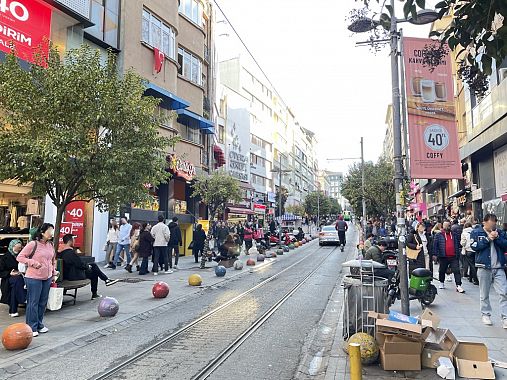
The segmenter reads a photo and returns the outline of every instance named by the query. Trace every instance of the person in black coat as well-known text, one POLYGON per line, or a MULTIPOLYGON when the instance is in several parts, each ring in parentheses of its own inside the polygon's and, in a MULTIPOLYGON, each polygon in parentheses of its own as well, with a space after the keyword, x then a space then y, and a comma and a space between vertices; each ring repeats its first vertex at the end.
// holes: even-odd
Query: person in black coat
POLYGON ((58 254, 58 258, 63 260, 63 279, 65 280, 72 281, 90 279, 91 283, 92 299, 99 298, 102 296, 97 293, 98 287, 98 279, 100 278, 108 287, 119 281, 110 279, 103 273, 95 263, 86 264, 82 262, 80 258, 76 253, 74 247, 74 236, 71 234, 67 234, 63 236, 64 249, 58 254))
POLYGON ((151 257, 153 250, 153 245, 154 239, 150 231, 152 226, 145 222, 142 225, 139 237, 139 242, 138 251, 139 255, 142 259, 142 261, 139 272, 139 275, 145 275, 149 273, 148 269, 148 265, 149 257, 151 257))
POLYGON ((421 268, 425 268, 425 249, 427 252, 428 243, 427 238, 425 232, 425 227, 423 223, 418 223, 416 229, 409 234, 408 234, 406 243, 407 247, 413 250, 417 250, 418 254, 416 259, 411 259, 407 258, 409 262, 409 274, 411 274, 414 269, 421 268))
POLYGON ((174 268, 178 270, 179 252, 179 248, 182 244, 182 236, 181 231, 178 224, 178 218, 173 216, 172 221, 168 226, 170 231, 170 239, 168 243, 168 248, 169 266, 172 270, 173 266, 172 264, 172 260, 173 250, 175 257, 174 268))
POLYGON ((9 243, 8 252, 0 257, 0 273, 1 283, 0 281, 1 294, 0 303, 9 304, 9 315, 12 317, 19 317, 18 306, 26 301, 26 291, 24 288, 24 282, 23 275, 18 270, 18 263, 16 259, 17 254, 22 250, 22 241, 15 239, 9 243))
POLYGON ((202 224, 198 224, 195 229, 193 233, 193 239, 192 244, 193 242, 192 251, 195 259, 195 263, 199 263, 198 256, 199 258, 199 253, 203 254, 206 237, 206 233, 205 232, 202 228, 202 224))

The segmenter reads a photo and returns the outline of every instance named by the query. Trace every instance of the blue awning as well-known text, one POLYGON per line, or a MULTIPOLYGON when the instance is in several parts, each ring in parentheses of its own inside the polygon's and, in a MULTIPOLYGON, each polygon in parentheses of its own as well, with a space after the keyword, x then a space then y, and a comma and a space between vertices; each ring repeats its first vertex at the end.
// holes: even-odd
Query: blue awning
POLYGON ((166 109, 173 110, 177 110, 186 108, 190 106, 190 103, 168 91, 150 82, 147 82, 147 87, 145 91, 145 95, 151 96, 162 99, 160 106, 166 109))
POLYGON ((206 134, 214 134, 214 123, 192 112, 185 109, 177 109, 178 117, 177 121, 182 124, 193 128, 197 128, 201 130, 206 134))

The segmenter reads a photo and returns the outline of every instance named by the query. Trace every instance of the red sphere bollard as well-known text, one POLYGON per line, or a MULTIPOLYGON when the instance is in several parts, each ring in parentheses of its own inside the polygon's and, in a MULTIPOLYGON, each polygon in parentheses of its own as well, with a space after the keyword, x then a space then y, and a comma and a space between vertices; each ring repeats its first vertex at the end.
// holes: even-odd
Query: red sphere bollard
POLYGON ((168 284, 164 282, 160 281, 154 284, 152 288, 152 293, 154 298, 165 298, 168 296, 170 289, 168 284))
POLYGON ((8 350, 18 350, 27 348, 30 344, 33 338, 33 333, 31 328, 25 323, 16 323, 10 325, 3 331, 2 338, 2 343, 4 347, 8 350))

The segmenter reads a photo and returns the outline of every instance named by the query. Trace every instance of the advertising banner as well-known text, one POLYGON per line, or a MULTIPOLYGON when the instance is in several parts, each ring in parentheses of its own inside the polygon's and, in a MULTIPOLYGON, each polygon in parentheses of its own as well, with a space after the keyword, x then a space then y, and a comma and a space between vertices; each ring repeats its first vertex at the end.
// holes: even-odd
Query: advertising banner
POLYGON ((450 55, 443 58, 441 63, 431 72, 429 68, 423 66, 423 51, 426 45, 430 45, 435 42, 429 39, 411 38, 403 38, 408 118, 408 127, 410 147, 410 173, 412 178, 423 179, 462 179, 461 164, 459 157, 456 120, 454 101, 454 90, 450 55))
POLYGON ((250 181, 250 132, 249 121, 250 115, 247 109, 240 109, 228 108, 227 133, 227 172, 233 177, 242 182, 249 183, 250 181))
POLYGON ((50 36, 51 20, 52 11, 50 7, 37 0, 0 0, 0 50, 9 54, 13 43, 18 58, 34 63, 34 54, 37 50, 39 45, 43 46, 43 50, 47 55, 48 45, 44 40, 49 40, 50 36))
POLYGON ((75 241, 75 247, 80 248, 84 246, 84 231, 85 213, 85 209, 86 201, 76 201, 69 204, 66 208, 64 216, 64 222, 62 222, 60 232, 60 239, 62 239, 64 234, 72 234, 76 235, 75 241))

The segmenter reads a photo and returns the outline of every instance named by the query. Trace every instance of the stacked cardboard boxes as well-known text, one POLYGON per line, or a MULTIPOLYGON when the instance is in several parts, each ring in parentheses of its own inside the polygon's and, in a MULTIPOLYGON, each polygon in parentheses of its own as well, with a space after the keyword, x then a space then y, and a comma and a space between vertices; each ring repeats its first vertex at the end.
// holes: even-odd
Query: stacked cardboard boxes
POLYGON ((369 312, 369 317, 376 319, 376 337, 380 352, 380 364, 383 369, 389 371, 399 370, 414 371, 419 371, 423 368, 438 368, 439 358, 446 357, 453 361, 461 378, 495 379, 493 367, 489 360, 487 347, 482 343, 460 341, 455 337, 450 329, 439 328, 440 320, 438 316, 427 308, 418 320, 392 312, 388 315, 374 312, 369 312))

